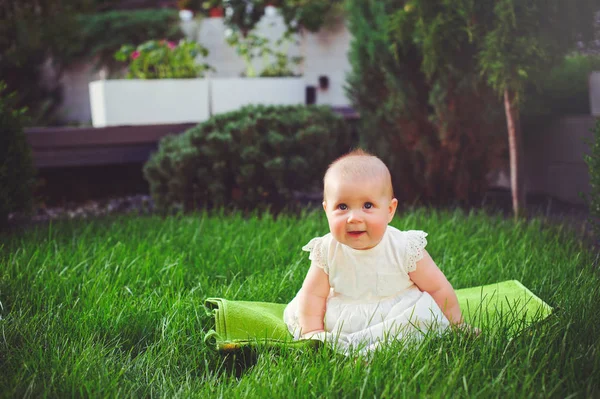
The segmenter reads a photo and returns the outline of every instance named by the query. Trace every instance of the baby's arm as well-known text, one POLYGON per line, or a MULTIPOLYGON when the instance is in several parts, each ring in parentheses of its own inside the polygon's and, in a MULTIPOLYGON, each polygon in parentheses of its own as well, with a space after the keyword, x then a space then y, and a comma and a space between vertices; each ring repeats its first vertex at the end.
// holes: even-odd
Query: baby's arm
POLYGON ((324 270, 313 263, 308 272, 301 289, 297 296, 298 302, 298 316, 302 335, 312 332, 324 331, 324 318, 326 307, 326 301, 330 291, 330 287, 328 277, 324 270))
POLYGON ((416 270, 410 273, 409 276, 413 282, 417 285, 420 290, 429 293, 433 298, 444 314, 453 325, 462 324, 463 320, 457 297, 453 288, 444 275, 434 262, 428 252, 424 250, 423 258, 417 262, 416 270))

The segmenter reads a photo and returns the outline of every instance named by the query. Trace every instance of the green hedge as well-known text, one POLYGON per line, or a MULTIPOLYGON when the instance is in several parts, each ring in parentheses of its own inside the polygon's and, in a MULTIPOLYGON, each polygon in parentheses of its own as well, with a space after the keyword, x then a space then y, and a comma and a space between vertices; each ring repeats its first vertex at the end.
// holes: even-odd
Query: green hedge
POLYGON ((14 109, 13 105, 15 94, 6 95, 6 84, 0 81, 0 229, 6 226, 10 212, 27 212, 31 210, 33 199, 34 171, 31 154, 22 126, 25 109, 14 109))
POLYGON ((158 208, 164 211, 181 206, 186 211, 206 207, 231 205, 244 209, 262 208, 267 206, 276 211, 295 204, 295 193, 322 190, 322 177, 329 163, 338 156, 348 151, 351 147, 349 129, 342 117, 334 113, 329 107, 311 106, 247 106, 236 111, 218 115, 178 136, 171 135, 161 140, 158 150, 145 165, 144 174, 149 183, 152 196, 158 208))

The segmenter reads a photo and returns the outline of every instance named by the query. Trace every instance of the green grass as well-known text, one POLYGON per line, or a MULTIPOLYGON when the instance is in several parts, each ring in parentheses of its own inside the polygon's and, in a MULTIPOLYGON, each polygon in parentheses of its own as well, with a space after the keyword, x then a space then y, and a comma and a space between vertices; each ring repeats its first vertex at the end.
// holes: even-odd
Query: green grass
POLYGON ((282 302, 288 302, 299 288, 308 267, 307 255, 299 249, 313 237, 328 232, 323 212, 276 219, 214 213, 162 219, 157 217, 123 217, 92 221, 63 221, 0 237, 0 397, 130 396, 193 397, 484 397, 598 397, 600 393, 600 279, 596 256, 565 229, 544 227, 540 220, 518 223, 477 213, 445 212, 417 210, 395 219, 393 225, 401 229, 421 229, 430 232, 428 250, 456 289, 516 278, 556 309, 553 315, 511 340, 503 333, 483 333, 478 339, 459 334, 427 338, 421 346, 395 344, 377 353, 367 364, 324 351, 259 350, 242 371, 232 361, 210 351, 202 342, 210 321, 201 305, 206 297, 282 302))

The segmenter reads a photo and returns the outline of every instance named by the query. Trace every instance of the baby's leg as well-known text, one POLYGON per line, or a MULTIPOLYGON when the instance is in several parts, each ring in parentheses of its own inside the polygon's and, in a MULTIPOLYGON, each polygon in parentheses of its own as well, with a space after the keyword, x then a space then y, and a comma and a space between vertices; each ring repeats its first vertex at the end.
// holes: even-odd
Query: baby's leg
POLYGON ((431 330, 442 331, 448 327, 449 323, 433 299, 429 294, 424 293, 412 306, 406 309, 402 303, 392 308, 385 319, 362 330, 357 331, 349 336, 351 341, 355 346, 369 346, 379 342, 388 342, 392 340, 421 339, 426 332, 431 330))
POLYGON ((298 312, 298 302, 295 296, 292 301, 288 304, 284 310, 283 319, 287 326, 288 330, 292 335, 295 340, 299 340, 301 335, 301 331, 299 323, 298 312))

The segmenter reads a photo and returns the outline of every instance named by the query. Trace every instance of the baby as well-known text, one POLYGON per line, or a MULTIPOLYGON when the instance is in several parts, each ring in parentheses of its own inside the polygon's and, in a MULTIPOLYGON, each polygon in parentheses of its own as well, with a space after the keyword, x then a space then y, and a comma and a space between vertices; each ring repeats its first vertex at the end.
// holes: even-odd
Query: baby
POLYGON ((361 150, 355 150, 333 162, 325 174, 323 207, 327 216, 330 233, 322 237, 314 238, 301 249, 310 252, 311 265, 301 289, 285 309, 284 320, 295 339, 311 338, 334 343, 339 351, 347 354, 353 349, 370 352, 388 339, 398 339, 422 336, 423 332, 434 329, 440 332, 449 326, 462 324, 463 320, 456 295, 451 285, 424 248, 427 234, 421 231, 401 231, 388 225, 395 213, 398 201, 394 198, 389 170, 380 159, 361 150))

